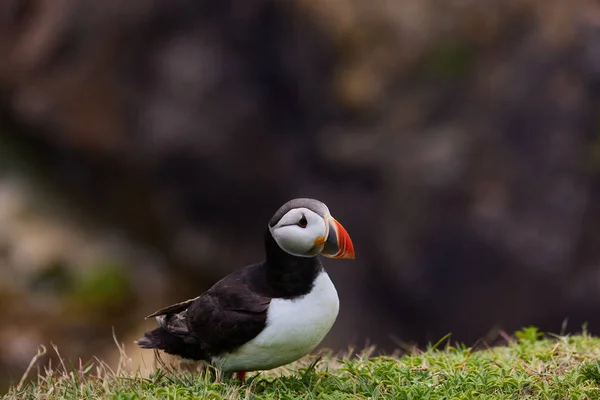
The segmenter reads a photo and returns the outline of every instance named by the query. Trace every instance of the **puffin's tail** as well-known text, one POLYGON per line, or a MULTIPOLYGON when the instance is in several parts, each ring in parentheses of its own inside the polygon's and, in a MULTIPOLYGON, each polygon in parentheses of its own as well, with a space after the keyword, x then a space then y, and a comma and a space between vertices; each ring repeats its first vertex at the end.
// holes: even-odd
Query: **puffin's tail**
POLYGON ((180 356, 187 359, 196 360, 206 360, 206 355, 199 345, 187 343, 183 338, 175 335, 160 327, 145 333, 144 336, 135 342, 140 348, 149 349, 157 349, 162 350, 169 354, 180 356))

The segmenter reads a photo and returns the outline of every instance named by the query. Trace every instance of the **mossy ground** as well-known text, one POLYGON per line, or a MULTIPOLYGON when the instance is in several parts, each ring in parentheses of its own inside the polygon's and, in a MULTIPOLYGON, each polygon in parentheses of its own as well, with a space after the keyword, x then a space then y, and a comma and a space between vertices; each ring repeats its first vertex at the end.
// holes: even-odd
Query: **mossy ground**
POLYGON ((244 385, 232 379, 215 377, 210 374, 158 369, 148 375, 128 371, 123 367, 114 372, 100 361, 72 368, 63 364, 58 368, 46 368, 35 381, 13 389, 7 394, 6 399, 225 399, 362 399, 392 398, 400 399, 600 399, 600 339, 584 333, 576 336, 550 336, 542 339, 536 329, 530 328, 519 332, 507 345, 476 351, 463 346, 431 346, 428 350, 398 357, 385 356, 371 357, 368 351, 358 355, 340 357, 325 356, 317 362, 315 357, 308 357, 289 367, 272 372, 250 374, 244 385))

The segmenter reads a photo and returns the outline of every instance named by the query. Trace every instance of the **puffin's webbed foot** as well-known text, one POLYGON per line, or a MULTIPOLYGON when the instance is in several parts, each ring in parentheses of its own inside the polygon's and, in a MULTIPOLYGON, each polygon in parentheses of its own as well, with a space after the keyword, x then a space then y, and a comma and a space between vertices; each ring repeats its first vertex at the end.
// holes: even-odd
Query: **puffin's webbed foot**
POLYGON ((246 372, 244 371, 239 371, 235 373, 236 377, 242 384, 246 382, 246 372))

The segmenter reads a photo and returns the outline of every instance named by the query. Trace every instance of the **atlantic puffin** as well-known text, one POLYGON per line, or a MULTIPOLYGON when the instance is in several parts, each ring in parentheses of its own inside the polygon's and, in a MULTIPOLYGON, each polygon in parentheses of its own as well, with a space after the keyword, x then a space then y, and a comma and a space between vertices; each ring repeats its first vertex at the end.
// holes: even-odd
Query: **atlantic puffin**
POLYGON ((314 350, 330 330, 338 314, 339 302, 337 292, 318 255, 334 258, 354 258, 353 244, 345 228, 332 217, 327 206, 316 199, 297 198, 282 205, 269 221, 264 237, 266 260, 245 267, 223 278, 198 297, 156 311, 146 318, 154 317, 160 326, 146 334, 135 343, 143 349, 157 349, 187 359, 205 361, 226 373, 235 373, 243 383, 246 372, 271 369, 293 362, 314 350))

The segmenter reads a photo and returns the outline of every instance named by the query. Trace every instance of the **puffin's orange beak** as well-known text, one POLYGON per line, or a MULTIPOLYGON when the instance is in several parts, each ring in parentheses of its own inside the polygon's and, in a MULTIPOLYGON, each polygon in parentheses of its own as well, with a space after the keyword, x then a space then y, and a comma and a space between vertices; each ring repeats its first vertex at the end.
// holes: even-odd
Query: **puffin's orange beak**
POLYGON ((323 250, 321 254, 330 258, 345 258, 354 259, 355 256, 353 244, 349 235, 343 226, 331 216, 327 216, 326 221, 329 226, 329 231, 328 236, 325 242, 323 250))

